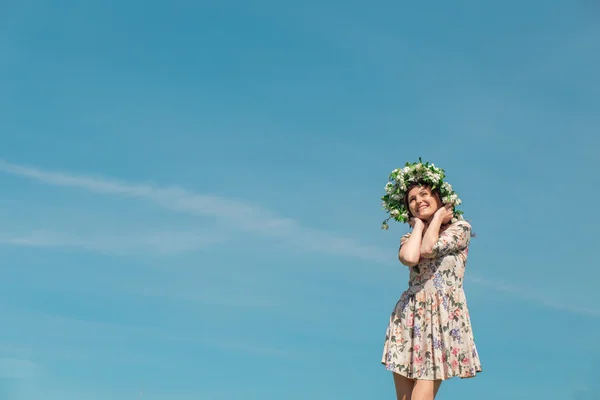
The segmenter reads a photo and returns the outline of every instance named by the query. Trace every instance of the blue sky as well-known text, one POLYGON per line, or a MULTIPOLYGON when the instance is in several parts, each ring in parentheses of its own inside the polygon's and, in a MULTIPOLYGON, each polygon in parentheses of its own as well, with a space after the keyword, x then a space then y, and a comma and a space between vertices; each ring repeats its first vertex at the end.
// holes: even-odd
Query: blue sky
POLYGON ((408 3, 307 0, 302 2, 250 1, 4 1, 0 14, 0 247, 3 257, 0 280, 0 400, 135 400, 143 386, 143 399, 393 399, 392 376, 379 364, 388 316, 407 283, 407 271, 396 259, 398 241, 407 228, 396 224, 383 233, 380 200, 389 171, 421 156, 445 169, 478 236, 470 247, 466 291, 484 372, 474 380, 446 382, 438 399, 505 399, 509 389, 511 399, 592 399, 599 388, 593 372, 600 352, 600 301, 597 253, 599 124, 600 8, 591 1, 537 1, 408 3))

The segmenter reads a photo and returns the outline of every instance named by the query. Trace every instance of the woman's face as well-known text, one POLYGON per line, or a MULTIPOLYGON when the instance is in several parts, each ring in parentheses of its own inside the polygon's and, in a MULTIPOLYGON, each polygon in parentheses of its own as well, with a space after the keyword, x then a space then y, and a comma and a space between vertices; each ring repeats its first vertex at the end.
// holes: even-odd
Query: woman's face
POLYGON ((415 186, 408 192, 407 199, 409 210, 411 215, 424 221, 429 221, 435 213, 442 205, 442 204, 438 196, 433 193, 427 186, 415 186))

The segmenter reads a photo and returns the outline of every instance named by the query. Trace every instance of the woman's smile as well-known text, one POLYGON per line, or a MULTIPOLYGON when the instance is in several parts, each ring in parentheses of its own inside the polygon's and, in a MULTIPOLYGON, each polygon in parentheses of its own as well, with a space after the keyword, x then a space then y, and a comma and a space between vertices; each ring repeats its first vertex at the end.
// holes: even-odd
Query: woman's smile
POLYGON ((429 204, 425 203, 421 205, 420 205, 417 211, 419 212, 417 213, 422 213, 422 212, 427 210, 429 208, 429 204))

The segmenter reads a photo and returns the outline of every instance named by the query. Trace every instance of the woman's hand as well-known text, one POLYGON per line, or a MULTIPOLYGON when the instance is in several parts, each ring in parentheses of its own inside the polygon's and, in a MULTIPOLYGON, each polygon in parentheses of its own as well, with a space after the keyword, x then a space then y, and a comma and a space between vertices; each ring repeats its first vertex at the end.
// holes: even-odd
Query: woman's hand
POLYGON ((411 217, 411 218, 409 221, 409 226, 414 229, 414 228, 418 227, 419 228, 425 228, 425 223, 424 221, 420 219, 415 217, 411 217))
POLYGON ((435 244, 439 238, 440 226, 451 221, 453 217, 453 206, 449 204, 438 209, 434 215, 425 232, 423 238, 420 249, 421 257, 428 258, 432 255, 435 244))
POLYGON ((441 224, 446 224, 450 222, 452 220, 453 216, 453 207, 451 204, 447 204, 442 207, 438 209, 434 215, 434 218, 437 218, 440 222, 441 220, 441 224))

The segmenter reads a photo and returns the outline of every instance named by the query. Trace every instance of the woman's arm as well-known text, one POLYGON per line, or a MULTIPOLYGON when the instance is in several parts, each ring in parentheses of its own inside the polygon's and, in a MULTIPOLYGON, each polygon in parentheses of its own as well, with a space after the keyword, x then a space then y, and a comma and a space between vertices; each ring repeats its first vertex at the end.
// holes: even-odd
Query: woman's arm
POLYGON ((424 228, 424 222, 419 219, 415 219, 414 227, 409 238, 401 244, 398 255, 399 261, 403 264, 410 267, 417 265, 421 257, 421 244, 424 228))
MULTIPOLYGON (((471 234, 471 227, 469 223, 465 221, 460 221, 453 224, 442 233, 430 249, 425 249, 421 254, 423 258, 436 258, 447 254, 456 253, 467 248, 470 242, 471 234)), ((427 236, 427 231, 424 235, 427 236)))
POLYGON ((434 246, 439 238, 439 231, 442 224, 450 221, 452 217, 453 211, 451 206, 445 206, 437 210, 429 224, 424 234, 420 249, 421 255, 424 257, 430 257, 433 251, 434 246))

